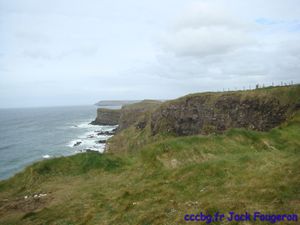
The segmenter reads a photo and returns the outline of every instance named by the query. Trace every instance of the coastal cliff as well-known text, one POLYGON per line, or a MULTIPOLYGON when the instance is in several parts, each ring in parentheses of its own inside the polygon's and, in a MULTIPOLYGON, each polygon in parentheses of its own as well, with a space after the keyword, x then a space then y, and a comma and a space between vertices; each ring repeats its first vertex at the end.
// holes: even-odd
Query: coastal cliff
POLYGON ((151 130, 153 135, 163 132, 171 133, 179 136, 186 135, 219 133, 232 128, 243 128, 260 131, 267 131, 279 125, 286 120, 289 111, 294 109, 296 105, 300 103, 300 88, 295 86, 288 88, 272 88, 252 91, 238 92, 212 93, 192 94, 164 104, 151 115, 151 130), (287 95, 298 96, 293 99, 289 98, 287 102, 283 97, 287 99, 287 95))
POLYGON ((91 124, 96 125, 117 125, 120 117, 120 110, 118 109, 114 109, 98 108, 97 111, 97 116, 95 120, 91 122, 91 124))
POLYGON ((97 111, 97 115, 96 119, 90 124, 97 125, 119 125, 118 130, 123 130, 134 124, 138 121, 142 119, 141 117, 148 111, 152 111, 158 107, 162 102, 157 100, 144 100, 142 101, 122 106, 122 108, 120 109, 114 109, 98 108, 97 111))
POLYGON ((300 107, 300 84, 286 87, 272 87, 253 90, 232 92, 202 93, 191 94, 174 100, 164 102, 152 110, 145 111, 142 115, 139 116, 136 122, 120 132, 109 140, 107 150, 109 152, 130 152, 135 151, 150 143, 165 139, 167 137, 171 137, 195 135, 202 135, 219 134, 231 129, 237 128, 258 131, 267 131, 278 126, 288 120, 300 107))
MULTIPOLYGON (((194 94, 160 104, 143 112, 138 110, 133 120, 126 119, 127 125, 109 140, 109 152, 104 154, 91 151, 66 157, 58 157, 36 162, 11 178, 0 182, 0 224, 30 225, 35 224, 122 224, 126 225, 145 224, 159 225, 164 224, 186 224, 185 218, 186 212, 196 212, 200 209, 204 212, 244 212, 258 209, 262 212, 278 212, 288 214, 300 211, 300 196, 298 191, 300 186, 299 160, 300 136, 300 85, 296 86, 269 88, 250 91, 218 93, 204 93, 194 94), (212 125, 225 124, 220 130, 208 130, 202 133, 206 124, 212 125), (230 198, 235 195, 239 198, 230 198)), ((258 225, 266 224, 266 221, 257 221, 258 225)), ((132 112, 140 107, 131 107, 132 112)))
POLYGON ((156 109, 162 104, 162 102, 157 100, 143 100, 143 101, 133 104, 123 106, 121 110, 119 122, 119 130, 121 130, 125 129, 139 121, 140 121, 139 126, 143 127, 143 123, 144 119, 142 118, 146 112, 151 112, 156 109))
POLYGON ((140 102, 142 100, 104 100, 100 101, 94 104, 97 106, 104 107, 112 107, 110 106, 118 107, 120 106, 132 104, 140 102))

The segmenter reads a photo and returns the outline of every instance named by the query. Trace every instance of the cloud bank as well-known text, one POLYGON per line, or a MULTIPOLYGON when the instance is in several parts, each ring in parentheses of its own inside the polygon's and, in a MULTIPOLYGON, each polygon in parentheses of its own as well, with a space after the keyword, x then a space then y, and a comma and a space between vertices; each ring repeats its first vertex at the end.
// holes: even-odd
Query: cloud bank
POLYGON ((163 1, 153 0, 140 1, 136 0, 105 0, 101 1, 93 0, 80 1, 62 0, 47 0, 43 1, 33 0, 0 0, 0 107, 11 107, 92 104, 102 99, 137 99, 152 98, 163 99, 174 98, 193 92, 231 90, 253 87, 258 83, 267 85, 293 81, 300 82, 300 6, 297 0, 257 0, 247 1, 225 0, 167 0, 163 1))
POLYGON ((258 83, 264 84, 279 83, 281 79, 285 81, 290 80, 299 81, 299 52, 300 41, 299 36, 299 30, 292 30, 290 25, 299 26, 299 23, 292 22, 293 24, 285 22, 288 26, 281 26, 283 22, 275 22, 269 23, 267 19, 257 21, 244 18, 225 8, 227 7, 206 2, 194 4, 183 12, 174 23, 170 30, 162 36, 162 44, 164 51, 158 58, 160 66, 157 70, 163 71, 160 76, 176 79, 192 79, 200 81, 204 79, 219 89, 236 87, 240 88, 258 83), (288 27, 289 30, 282 30, 288 27))

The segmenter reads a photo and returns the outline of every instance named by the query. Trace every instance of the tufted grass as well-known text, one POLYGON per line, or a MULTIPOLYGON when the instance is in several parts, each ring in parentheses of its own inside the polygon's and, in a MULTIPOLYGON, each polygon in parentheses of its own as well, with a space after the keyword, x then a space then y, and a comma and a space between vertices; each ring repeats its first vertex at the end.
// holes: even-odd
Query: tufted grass
MULTIPOLYGON (((217 211, 224 213, 231 211, 242 212, 249 212, 260 211, 266 213, 300 213, 300 114, 296 113, 288 122, 268 132, 258 132, 241 129, 233 129, 221 135, 176 137, 162 136, 157 140, 141 144, 138 150, 129 151, 125 153, 101 154, 90 152, 67 157, 51 159, 38 162, 27 168, 22 172, 7 180, 0 182, 0 224, 122 224, 126 225, 143 224, 185 224, 182 217, 187 213, 197 213, 201 212, 213 213, 217 211), (47 193, 47 196, 38 200, 24 200, 25 195, 32 196, 37 193, 47 193)), ((257 222, 254 224, 266 224, 257 222)))

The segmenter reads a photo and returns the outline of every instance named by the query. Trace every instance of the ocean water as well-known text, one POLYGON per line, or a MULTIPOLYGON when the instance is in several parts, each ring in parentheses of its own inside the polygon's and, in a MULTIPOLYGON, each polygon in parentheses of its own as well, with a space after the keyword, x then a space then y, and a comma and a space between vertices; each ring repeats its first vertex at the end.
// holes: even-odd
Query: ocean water
POLYGON ((105 131, 111 131, 117 126, 96 126, 88 124, 96 118, 96 106, 75 106, 73 107, 54 107, 34 108, 12 109, 0 109, 0 179, 5 179, 24 169, 28 165, 39 160, 44 160, 47 158, 71 155, 85 151, 88 149, 104 152, 105 143, 99 143, 99 141, 108 139, 111 135, 104 134, 105 131))

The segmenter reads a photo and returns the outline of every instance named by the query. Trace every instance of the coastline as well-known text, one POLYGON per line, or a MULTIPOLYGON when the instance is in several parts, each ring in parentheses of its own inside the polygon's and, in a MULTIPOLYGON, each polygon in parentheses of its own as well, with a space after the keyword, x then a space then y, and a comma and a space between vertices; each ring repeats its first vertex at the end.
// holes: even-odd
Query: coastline
POLYGON ((98 135, 95 131, 101 132, 113 129, 112 127, 88 125, 95 118, 96 112, 96 106, 73 106, 71 107, 58 107, 15 109, 10 109, 0 110, 0 149, 1 153, 0 162, 0 180, 6 179, 23 170, 25 167, 45 158, 73 155, 86 149, 96 150, 102 152, 104 149, 104 143, 95 143, 95 141, 108 139, 108 134, 98 135), (82 143, 74 147, 75 141, 80 139, 82 143))

